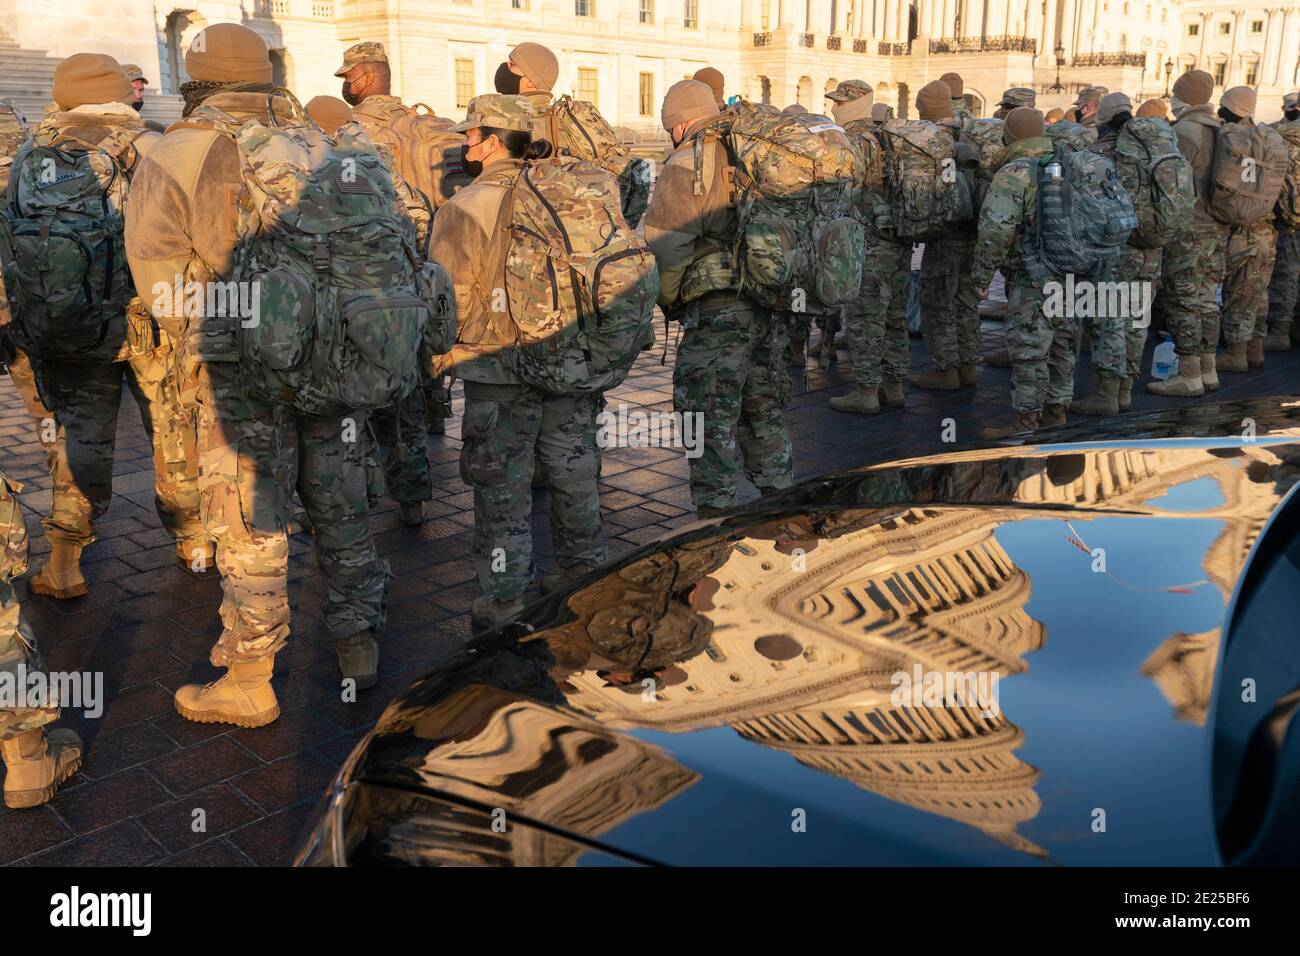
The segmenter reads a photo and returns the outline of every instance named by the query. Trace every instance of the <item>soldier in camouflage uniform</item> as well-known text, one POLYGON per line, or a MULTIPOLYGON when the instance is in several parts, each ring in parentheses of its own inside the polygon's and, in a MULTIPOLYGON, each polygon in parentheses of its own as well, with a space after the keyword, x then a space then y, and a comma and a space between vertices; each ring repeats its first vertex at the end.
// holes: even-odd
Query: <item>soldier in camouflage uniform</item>
MULTIPOLYGON (((81 551, 95 539, 93 523, 105 514, 111 504, 117 424, 124 378, 135 399, 152 444, 155 470, 155 507, 165 528, 173 536, 181 565, 201 574, 212 564, 212 549, 200 521, 197 475, 193 465, 194 432, 164 374, 173 348, 170 338, 153 324, 139 300, 133 300, 122 322, 124 333, 106 335, 98 353, 72 359, 46 357, 31 366, 42 400, 52 412, 57 428, 51 456, 53 489, 51 515, 43 521, 51 546, 50 558, 30 584, 31 592, 65 600, 86 594, 89 589, 80 568, 81 551)), ((84 143, 101 143, 126 131, 139 130, 119 158, 129 177, 143 155, 159 140, 157 134, 149 132, 127 104, 133 92, 120 66, 109 57, 80 53, 62 62, 54 72, 54 97, 58 108, 46 114, 28 146, 15 159, 15 170, 25 163, 28 149, 65 138, 84 143)), ((16 201, 17 176, 10 185, 10 197, 16 201)))
MULTIPOLYGON (((1113 415, 1130 407, 1132 383, 1141 377, 1141 362, 1150 315, 1140 312, 1131 312, 1127 314, 1099 316, 1092 322, 1091 359, 1098 380, 1094 392, 1085 398, 1070 403, 1070 411, 1089 416, 1113 415)), ((1132 118, 1132 104, 1125 93, 1111 93, 1102 98, 1097 111, 1098 137, 1091 150, 1113 161, 1120 132, 1132 118)), ((1162 249, 1142 249, 1131 242, 1125 244, 1108 280, 1117 283, 1139 283, 1147 289, 1159 282, 1162 249)), ((1124 182, 1131 195, 1139 184, 1124 182)))
POLYGON ((947 72, 940 77, 940 81, 947 85, 950 91, 951 107, 951 114, 959 123, 964 124, 974 119, 974 115, 971 111, 964 96, 964 81, 960 74, 953 72, 947 72))
POLYGON ((659 305, 683 326, 674 373, 674 410, 682 414, 703 414, 704 444, 702 456, 690 459, 690 486, 697 514, 712 515, 734 504, 742 465, 747 476, 764 495, 793 484, 792 446, 781 416, 790 398, 790 383, 782 360, 788 331, 772 312, 757 306, 739 293, 739 270, 731 258, 738 218, 729 192, 727 150, 710 129, 720 115, 708 86, 686 79, 670 88, 664 100, 661 119, 676 145, 660 174, 646 221, 646 238, 658 262, 661 285, 659 305), (697 181, 694 158, 694 141, 703 136, 702 169, 697 181))
POLYGON ((1053 419, 1064 420, 1064 404, 1072 388, 1074 345, 1073 320, 1067 320, 1068 326, 1053 323, 1044 313, 1044 284, 1061 279, 1053 275, 1040 282, 1030 277, 1026 243, 1035 227, 1037 190, 1034 166, 1040 158, 1052 152, 1052 142, 1043 135, 1043 117, 1036 109, 1018 108, 1007 115, 1003 126, 1006 148, 981 209, 973 272, 977 289, 984 290, 1000 265, 1006 278, 1008 309, 1005 322, 1008 347, 1012 358, 1011 397, 1016 416, 1010 424, 984 429, 985 438, 999 438, 1040 427, 1048 410, 1053 419))
MULTIPOLYGON (((1300 226, 1289 224, 1279 216, 1275 263, 1268 289, 1269 302, 1267 335, 1263 344, 1264 351, 1288 351, 1292 346, 1297 327, 1293 319, 1300 308, 1300 226)), ((1300 94, 1290 93, 1285 96, 1283 103, 1284 114, 1282 119, 1273 125, 1283 137, 1289 152, 1291 181, 1300 182, 1300 94)))
MULTIPOLYGON (((885 405, 900 406, 904 403, 903 382, 907 372, 910 353, 906 324, 907 282, 912 253, 911 244, 893 240, 883 188, 878 192, 867 189, 862 199, 867 222, 865 255, 859 296, 844 311, 845 327, 852 358, 855 388, 848 394, 831 398, 829 404, 834 410, 859 414, 875 414, 880 411, 881 389, 885 405)), ((879 151, 870 117, 875 96, 870 85, 858 79, 841 82, 827 97, 832 100, 835 121, 862 143, 864 150, 879 151)))
MULTIPOLYGON (((522 596, 533 576, 531 475, 538 458, 550 497, 550 522, 560 573, 542 580, 547 591, 595 569, 607 557, 597 489, 596 421, 599 395, 553 394, 521 383, 503 355, 519 337, 508 311, 493 309, 494 290, 505 290, 505 247, 498 237, 500 216, 524 160, 548 155, 549 142, 533 139, 535 115, 525 96, 490 94, 473 98, 465 121, 456 127, 468 136, 467 161, 483 164, 477 179, 443 206, 434 223, 430 255, 447 269, 456 292, 458 323, 457 345, 439 364, 454 364, 466 387, 460 472, 474 492, 474 560, 483 596, 475 600, 470 613, 475 623, 486 628, 507 620, 523 610, 522 596)), ((546 281, 538 262, 538 279, 546 281)))
MULTIPOLYGON (((372 412, 369 417, 369 434, 383 473, 388 496, 399 503, 401 520, 408 528, 422 524, 424 503, 433 497, 426 441, 426 396, 436 396, 428 403, 430 431, 441 433, 444 429, 441 411, 447 386, 445 380, 431 381, 422 365, 422 385, 391 407, 372 412)), ((349 47, 335 76, 344 77, 344 96, 352 109, 351 118, 358 123, 377 141, 380 129, 391 125, 392 107, 403 107, 400 98, 391 95, 391 80, 387 57, 381 42, 362 42, 349 47)), ((428 218, 416 218, 418 247, 424 249, 429 227, 428 218)), ((400 176, 391 153, 381 150, 391 175, 400 176)), ((426 197, 433 207, 442 203, 441 197, 426 197)))
MULTIPOLYGON (((335 644, 342 676, 362 689, 375 683, 379 654, 375 633, 384 621, 388 566, 377 555, 368 520, 363 452, 365 415, 316 416, 264 398, 245 387, 234 316, 195 316, 157 309, 156 319, 183 344, 171 370, 185 386, 186 405, 197 406, 199 482, 205 528, 217 543, 217 565, 223 579, 222 632, 209 657, 213 665, 228 669, 216 683, 181 686, 174 697, 178 712, 189 720, 257 727, 277 719, 280 707, 270 683, 274 659, 289 637, 288 564, 288 503, 295 488, 312 524, 318 561, 325 582, 324 619, 335 644)), ((233 134, 248 123, 286 125, 295 121, 295 109, 285 97, 271 96, 272 70, 267 45, 256 33, 241 25, 224 23, 204 28, 184 56, 190 81, 181 87, 187 125, 172 127, 139 166, 127 212, 126 252, 138 288, 182 280, 202 287, 232 279, 239 240, 238 207, 244 168, 233 134)))
MULTIPOLYGON (((13 809, 33 807, 49 801, 57 788, 81 766, 82 742, 72 730, 44 729, 59 717, 58 701, 50 698, 0 701, 0 754, 7 769, 3 791, 5 805, 13 809)), ((46 671, 33 635, 23 617, 12 583, 27 567, 27 537, 24 519, 16 497, 21 488, 0 476, 0 676, 0 684, 10 685, 19 695, 31 690, 30 678, 46 671)))
MULTIPOLYGON (((971 272, 975 242, 975 225, 962 225, 950 235, 926 243, 920 273, 922 335, 935 370, 909 376, 911 384, 922 389, 954 390, 977 383, 977 365, 981 352, 978 306, 980 300, 971 272)), ((916 103, 920 118, 943 127, 957 140, 957 165, 964 170, 978 162, 978 157, 968 144, 959 142, 964 123, 953 115, 950 87, 942 81, 933 81, 917 92, 916 103)))
MULTIPOLYGON (((1240 374, 1264 364, 1263 344, 1268 311, 1268 286, 1277 252, 1275 223, 1271 215, 1247 226, 1230 228, 1225 246, 1222 297, 1222 329, 1227 351, 1217 361, 1217 370, 1240 374)), ((1219 117, 1223 122, 1255 127, 1253 116, 1256 106, 1256 94, 1253 88, 1240 86, 1225 90, 1220 99, 1219 117)))
POLYGON ((1100 86, 1087 86, 1079 93, 1073 105, 1077 112, 1078 118, 1077 123, 1095 133, 1099 123, 1097 115, 1101 100, 1109 93, 1108 87, 1100 86))
POLYGON ((1146 389, 1155 394, 1192 398, 1218 388, 1216 356, 1220 331, 1220 313, 1215 291, 1225 273, 1225 252, 1229 229, 1210 214, 1205 202, 1209 194, 1217 132, 1222 123, 1209 102, 1214 86, 1213 76, 1202 70, 1192 70, 1180 76, 1173 86, 1172 109, 1177 118, 1173 126, 1180 150, 1192 167, 1197 192, 1192 232, 1184 241, 1171 244, 1163 251, 1162 288, 1167 324, 1179 358, 1178 372, 1165 381, 1147 382, 1146 389))

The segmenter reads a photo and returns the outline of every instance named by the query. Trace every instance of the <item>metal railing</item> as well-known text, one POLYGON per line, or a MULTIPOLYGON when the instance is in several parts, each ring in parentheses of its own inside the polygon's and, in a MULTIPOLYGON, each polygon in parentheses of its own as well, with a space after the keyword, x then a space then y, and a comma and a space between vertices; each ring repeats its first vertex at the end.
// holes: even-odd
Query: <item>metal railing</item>
POLYGON ((813 48, 815 44, 815 36, 811 33, 802 33, 799 38, 799 46, 805 48, 813 48))
POLYGON ((771 32, 757 32, 753 34, 753 47, 768 47, 772 46, 772 42, 773 36, 771 32))
POLYGON ((868 41, 865 39, 855 39, 853 42, 853 53, 868 53, 868 41))
POLYGON ((929 53, 936 54, 978 52, 992 51, 997 52, 1020 52, 1037 53, 1036 39, 1028 37, 1003 35, 993 36, 931 39, 929 43, 929 53))
POLYGON ((827 50, 840 51, 842 43, 842 38, 838 36, 826 36, 826 46, 827 50))
POLYGON ((1146 53, 1094 53, 1077 56, 1072 61, 1073 67, 1125 66, 1144 67, 1146 62, 1146 53))
POLYGON ((881 41, 878 45, 878 54, 884 56, 903 56, 910 55, 911 51, 911 42, 905 42, 890 43, 881 41))

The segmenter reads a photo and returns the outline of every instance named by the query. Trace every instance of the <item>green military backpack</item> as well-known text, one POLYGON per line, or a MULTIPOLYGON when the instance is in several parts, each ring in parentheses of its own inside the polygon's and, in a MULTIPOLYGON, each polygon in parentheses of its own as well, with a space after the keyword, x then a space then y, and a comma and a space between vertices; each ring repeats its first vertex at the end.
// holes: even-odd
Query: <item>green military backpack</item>
POLYGON ((549 137, 556 157, 566 156, 584 160, 606 169, 616 178, 620 195, 620 211, 631 228, 636 229, 648 206, 650 183, 650 166, 646 160, 633 156, 614 131, 592 103, 563 96, 551 105, 545 117, 550 129, 549 137))
POLYGON ((1273 128, 1240 122, 1223 123, 1217 132, 1206 206, 1211 215, 1220 222, 1235 227, 1249 226, 1261 220, 1272 217, 1287 176, 1289 161, 1288 151, 1280 135, 1273 128))
POLYGON ((126 337, 125 309, 135 294, 124 251, 124 211, 129 184, 127 155, 133 140, 145 131, 140 124, 111 127, 98 143, 85 142, 54 126, 39 126, 13 160, 10 189, 11 199, 0 217, 0 250, 8 293, 16 306, 9 329, 18 346, 35 358, 66 360, 112 359, 122 351, 126 337))
POLYGON ((1281 123, 1274 128, 1286 145, 1289 157, 1289 163, 1283 186, 1278 199, 1276 209, 1278 219, 1289 229, 1300 229, 1300 121, 1281 123))
MULTIPOLYGON (((254 392, 311 414, 328 415, 387 407, 419 385, 418 364, 431 332, 429 294, 441 271, 434 263, 421 263, 414 248, 412 225, 402 209, 386 166, 358 123, 343 124, 332 139, 308 120, 289 94, 300 117, 282 126, 240 122, 214 108, 200 107, 188 118, 191 125, 207 124, 233 133, 241 160, 246 198, 240 204, 233 289, 257 305, 251 314, 241 310, 233 319, 245 381, 254 392)), ((433 352, 445 351, 451 341, 444 328, 433 352)))
POLYGON ((844 124, 845 133, 851 137, 861 155, 863 167, 860 198, 862 211, 865 222, 875 224, 883 216, 890 213, 886 199, 885 147, 880 126, 869 119, 857 119, 844 124))
POLYGON ((1045 127, 1044 135, 1052 141, 1055 147, 1065 147, 1071 150, 1081 150, 1086 149, 1096 141, 1096 133, 1094 129, 1069 121, 1061 120, 1045 127))
POLYGON ((973 210, 977 216, 995 174, 1000 164, 1000 158, 1005 150, 1003 120, 995 118, 969 120, 963 127, 959 135, 960 141, 969 144, 978 155, 978 165, 974 171, 973 184, 973 210))
MULTIPOLYGON (((742 290, 756 302, 771 309, 812 314, 835 313, 859 294, 865 235, 862 205, 865 159, 853 137, 824 115, 788 114, 766 107, 741 103, 713 129, 721 135, 734 166, 733 180, 738 218, 737 248, 742 290)), ((694 145, 697 180, 701 177, 706 136, 700 135, 694 145)))
POLYGON ((1108 279, 1137 220, 1130 198, 1120 182, 1112 160, 1092 150, 1072 150, 1059 145, 1055 152, 1035 161, 1037 217, 1030 245, 1035 254, 1028 262, 1042 265, 1053 275, 1100 280, 1108 279))
POLYGON ((1118 136, 1113 157, 1117 174, 1133 204, 1138 223, 1129 239, 1130 244, 1147 249, 1162 248, 1188 233, 1192 225, 1196 195, 1194 175, 1191 165, 1181 152, 1171 126, 1160 117, 1137 117, 1125 124, 1118 136))
POLYGON ((505 351, 505 360, 520 381, 551 394, 595 394, 624 381, 639 352, 653 346, 652 314, 659 291, 659 278, 653 254, 622 216, 620 195, 614 178, 601 166, 569 157, 526 162, 511 188, 509 200, 502 204, 503 231, 508 234, 504 251, 505 292, 510 316, 519 331, 516 346, 505 351))
POLYGON ((888 150, 886 160, 887 189, 896 236, 902 241, 921 242, 947 237, 971 221, 974 215, 974 197, 969 177, 957 166, 956 141, 948 129, 927 120, 882 125, 888 150))

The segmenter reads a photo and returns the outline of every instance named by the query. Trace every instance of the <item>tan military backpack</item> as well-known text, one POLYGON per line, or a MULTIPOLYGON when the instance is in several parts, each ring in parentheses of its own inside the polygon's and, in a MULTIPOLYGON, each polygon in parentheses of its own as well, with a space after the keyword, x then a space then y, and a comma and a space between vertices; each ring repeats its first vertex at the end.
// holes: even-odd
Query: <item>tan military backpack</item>
POLYGON ((424 103, 409 107, 394 103, 378 125, 364 124, 373 141, 384 146, 395 159, 397 170, 408 183, 427 197, 434 211, 474 179, 465 169, 463 154, 466 139, 464 135, 450 129, 454 124, 451 120, 437 116, 424 103))

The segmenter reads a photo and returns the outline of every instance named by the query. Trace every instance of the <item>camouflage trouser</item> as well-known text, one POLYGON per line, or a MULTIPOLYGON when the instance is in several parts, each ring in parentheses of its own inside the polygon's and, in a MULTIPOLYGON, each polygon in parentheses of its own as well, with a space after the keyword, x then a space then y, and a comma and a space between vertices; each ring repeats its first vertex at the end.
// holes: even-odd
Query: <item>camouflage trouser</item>
POLYGON ((674 410, 682 414, 701 413, 703 426, 703 453, 689 460, 691 493, 696 507, 726 508, 735 502, 742 456, 745 475, 764 494, 789 487, 793 482, 792 445, 781 415, 791 396, 791 384, 783 359, 788 330, 775 314, 729 295, 720 297, 718 304, 691 303, 682 316, 683 333, 678 347, 674 372, 674 410))
POLYGON ((280 651, 289 635, 290 614, 287 591, 289 501, 296 490, 312 525, 317 558, 326 583, 325 622, 335 640, 378 627, 385 621, 384 600, 389 569, 377 554, 369 525, 363 461, 365 420, 363 415, 316 417, 250 395, 242 387, 238 363, 209 363, 200 370, 197 396, 199 484, 205 530, 217 544, 217 565, 223 580, 222 635, 210 654, 213 665, 255 660, 280 651))
POLYGON ((94 524, 111 505, 114 456, 123 379, 135 398, 152 447, 155 472, 155 507, 165 529, 178 541, 202 540, 193 423, 179 408, 168 372, 172 349, 165 344, 154 351, 135 354, 125 361, 112 363, 41 361, 35 369, 42 398, 53 412, 58 425, 57 444, 54 451, 52 511, 44 523, 48 537, 87 545, 94 540, 94 524))
POLYGON ((1161 249, 1140 249, 1126 244, 1109 280, 1113 284, 1123 284, 1127 290, 1127 297, 1098 293, 1097 302, 1111 305, 1127 303, 1128 309, 1106 309, 1106 315, 1091 322, 1091 345, 1092 363, 1095 370, 1115 378, 1132 377, 1139 378, 1141 374, 1141 361, 1150 323, 1150 303, 1160 279, 1161 249))
POLYGON ((1290 326, 1300 306, 1300 229, 1279 228, 1276 246, 1276 256, 1268 291, 1268 324, 1270 332, 1281 326, 1290 326))
POLYGON ((926 243, 919 278, 922 334, 928 352, 936 368, 940 370, 978 363, 981 352, 978 290, 974 286, 972 274, 975 238, 959 236, 926 243))
POLYGON ((1225 340, 1229 345, 1265 337, 1268 309, 1268 287, 1277 251, 1276 232, 1271 221, 1263 220, 1249 227, 1233 228, 1226 243, 1223 297, 1222 326, 1225 340))
POLYGON ((1220 310, 1216 300, 1216 288, 1224 276, 1228 227, 1213 223, 1197 221, 1191 234, 1170 244, 1165 248, 1162 266, 1162 292, 1165 306, 1166 326, 1174 341, 1177 354, 1181 356, 1213 354, 1217 351, 1220 329, 1220 310))
POLYGON ((531 481, 535 462, 539 460, 550 499, 550 525, 552 542, 560 569, 603 562, 607 556, 597 488, 596 419, 601 396, 558 396, 515 385, 495 385, 466 381, 460 473, 474 493, 475 523, 473 542, 475 567, 483 594, 498 601, 511 601, 523 595, 533 575, 532 504, 531 481))
POLYGON ((1072 397, 1077 320, 1065 315, 1050 319, 1045 313, 1043 286, 1021 271, 1009 271, 1005 273, 1008 305, 1005 321, 1005 337, 1011 361, 1011 401, 1017 412, 1042 411, 1046 404, 1068 404, 1072 397))
POLYGON ((425 396, 422 388, 415 388, 404 398, 393 406, 372 412, 369 417, 370 431, 373 437, 376 458, 382 468, 388 497, 397 502, 428 501, 431 497, 431 482, 426 441, 425 396))
POLYGON ((899 383, 906 378, 909 366, 910 350, 906 326, 908 279, 912 252, 910 245, 868 239, 859 295, 844 311, 845 327, 852 358, 854 379, 858 388, 868 392, 878 389, 884 382, 899 383))
MULTIPOLYGON (((24 677, 43 672, 44 668, 33 634, 22 617, 20 607, 11 582, 27 569, 27 539, 24 519, 17 502, 16 493, 19 489, 0 476, 0 676, 0 684, 7 684, 20 692, 31 685, 24 677)), ((7 708, 0 703, 0 740, 6 740, 53 722, 59 715, 59 708, 51 706, 42 706, 42 702, 12 700, 7 708)))
POLYGON ((46 407, 40 396, 32 364, 28 356, 22 350, 12 347, 13 356, 7 362, 11 378, 24 403, 28 413, 34 422, 39 442, 46 451, 48 468, 52 473, 57 459, 57 432, 53 415, 46 407))

